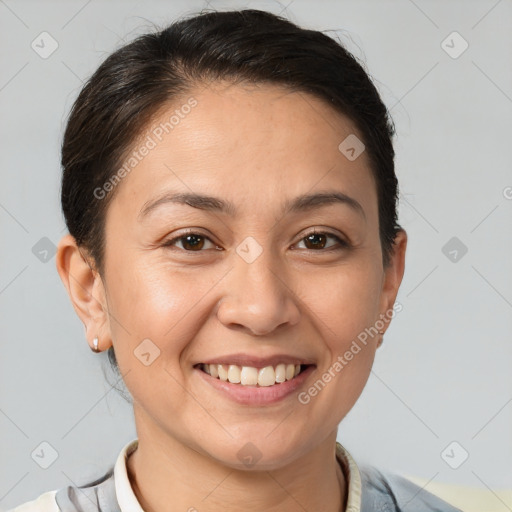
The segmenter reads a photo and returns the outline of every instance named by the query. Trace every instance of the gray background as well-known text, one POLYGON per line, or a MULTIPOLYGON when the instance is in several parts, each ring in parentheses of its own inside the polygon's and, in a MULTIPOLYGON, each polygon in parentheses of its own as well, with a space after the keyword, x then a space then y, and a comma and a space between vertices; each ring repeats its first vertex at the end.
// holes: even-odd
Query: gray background
MULTIPOLYGON (((486 490, 490 501, 499 503, 498 489, 512 487, 512 266, 512 178, 510 153, 512 100, 512 5, 510 1, 341 1, 271 0, 258 2, 208 2, 215 9, 252 6, 283 14, 299 24, 330 32, 366 63, 393 115, 397 128, 397 171, 401 187, 400 221, 410 235, 405 276, 397 299, 403 306, 387 333, 364 394, 340 426, 339 439, 358 461, 439 482, 462 484, 486 490), (440 454, 452 441, 456 441, 455 460, 466 450, 470 457, 457 469, 451 469, 440 454), (468 249, 455 263, 441 250, 453 236, 468 249), (447 40, 451 57, 441 44, 454 30, 470 45, 455 59, 464 41, 453 36, 447 40)), ((143 32, 208 5, 199 1, 28 1, 0 0, 0 25, 2 72, 0 76, 1 142, 0 226, 1 230, 0 295, 2 349, 0 411, 1 453, 0 506, 5 509, 70 483, 83 483, 102 474, 114 461, 122 446, 136 436, 131 407, 110 387, 117 377, 109 373, 106 354, 93 355, 85 340, 83 326, 74 313, 55 268, 55 259, 50 251, 43 262, 44 236, 56 245, 65 230, 59 207, 59 148, 65 119, 83 81, 113 49, 143 32), (47 469, 42 469, 30 455, 45 440, 58 451, 58 459, 47 469), (45 30, 58 42, 58 49, 45 60, 30 47, 45 30)))

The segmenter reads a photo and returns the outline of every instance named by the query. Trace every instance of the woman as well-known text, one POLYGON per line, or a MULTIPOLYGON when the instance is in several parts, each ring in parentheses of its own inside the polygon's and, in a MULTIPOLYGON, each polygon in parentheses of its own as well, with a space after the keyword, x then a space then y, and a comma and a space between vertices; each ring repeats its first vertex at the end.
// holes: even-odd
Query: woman
POLYGON ((457 509, 400 476, 358 465, 336 438, 338 425, 352 408, 366 384, 378 346, 398 307, 395 301, 404 270, 407 235, 397 222, 398 183, 394 172, 393 127, 383 102, 364 70, 341 45, 320 32, 303 29, 262 10, 205 13, 178 22, 158 33, 144 35, 110 55, 85 85, 71 111, 62 146, 62 206, 69 232, 58 244, 57 268, 94 352, 107 350, 132 396, 138 438, 124 447, 111 471, 90 484, 51 491, 17 509, 21 511, 214 511, 221 510, 278 511, 416 511, 457 509))

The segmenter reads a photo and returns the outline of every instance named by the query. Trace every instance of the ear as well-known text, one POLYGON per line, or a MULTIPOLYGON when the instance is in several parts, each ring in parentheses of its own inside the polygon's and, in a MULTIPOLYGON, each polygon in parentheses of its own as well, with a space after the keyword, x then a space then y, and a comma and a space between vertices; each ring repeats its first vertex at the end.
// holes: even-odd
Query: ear
POLYGON ((57 270, 69 296, 75 310, 85 327, 88 344, 93 348, 93 339, 98 336, 100 350, 105 350, 112 345, 111 336, 108 319, 108 311, 105 290, 100 274, 94 268, 93 261, 84 249, 78 247, 74 238, 68 234, 61 239, 58 245, 56 259, 57 270))
MULTIPOLYGON (((390 258, 390 263, 384 270, 384 274, 382 284, 380 304, 380 314, 385 316, 387 312, 394 311, 394 306, 397 294, 404 274, 405 266, 405 258, 407 242, 407 234, 405 230, 401 229, 396 235, 394 240, 393 251, 390 258)), ((387 321, 384 331, 389 327, 389 321, 387 321)))

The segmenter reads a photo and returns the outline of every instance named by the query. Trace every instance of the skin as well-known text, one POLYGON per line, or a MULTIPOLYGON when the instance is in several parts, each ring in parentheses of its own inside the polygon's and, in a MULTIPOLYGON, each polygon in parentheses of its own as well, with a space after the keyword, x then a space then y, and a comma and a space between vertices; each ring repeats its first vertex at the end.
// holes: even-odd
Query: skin
MULTIPOLYGON (((174 510, 213 511, 243 509, 250 511, 342 510, 347 500, 347 482, 334 456, 337 427, 358 399, 368 379, 380 337, 376 336, 307 404, 300 404, 295 393, 272 405, 251 407, 235 403, 199 378, 192 365, 207 359, 238 352, 263 356, 285 353, 315 361, 316 369, 299 391, 307 390, 350 346, 359 334, 392 309, 403 276, 407 235, 399 231, 391 264, 384 270, 378 230, 377 192, 365 151, 351 162, 337 148, 348 135, 358 133, 352 122, 318 99, 304 93, 291 93, 278 87, 212 84, 192 91, 198 105, 123 179, 107 212, 104 276, 94 271, 70 235, 64 236, 58 247, 57 268, 76 311, 85 325, 89 344, 98 335, 102 351, 113 344, 121 372, 133 399, 139 446, 126 464, 136 497, 147 512, 168 510, 171 496, 174 510), (170 203, 160 206, 141 220, 137 218, 143 206, 167 190, 209 194, 232 202, 237 210, 236 216, 170 203), (284 201, 302 194, 329 190, 343 192, 361 203, 364 216, 345 204, 335 203, 298 213, 282 212, 284 201), (134 356, 134 350, 147 337, 160 349, 160 355, 147 367, 134 356), (248 264, 235 250, 250 235, 263 248, 260 257, 248 264), (236 453, 249 441, 261 451, 261 459, 251 468, 242 465, 236 453), (162 243, 182 234, 185 227, 206 237, 194 252, 183 238, 167 248, 162 243), (350 245, 344 248, 332 237, 316 239, 327 246, 319 249, 303 239, 314 230, 332 233, 350 245)), ((167 119, 187 99, 160 112, 155 124, 167 119)))

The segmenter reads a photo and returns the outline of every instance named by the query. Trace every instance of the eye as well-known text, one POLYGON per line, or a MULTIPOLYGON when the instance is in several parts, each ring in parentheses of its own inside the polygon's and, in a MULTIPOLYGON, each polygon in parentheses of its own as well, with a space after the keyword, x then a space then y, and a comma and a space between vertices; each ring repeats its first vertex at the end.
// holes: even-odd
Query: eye
POLYGON ((205 245, 211 244, 212 248, 218 248, 209 238, 204 235, 200 233, 194 232, 188 232, 180 235, 164 242, 162 245, 164 247, 170 247, 176 245, 176 243, 182 243, 181 249, 182 249, 188 252, 201 252, 202 249, 205 249, 205 245))
MULTIPOLYGON (((200 252, 204 249, 213 248, 218 250, 222 250, 206 236, 200 233, 189 231, 164 242, 161 246, 166 247, 172 247, 181 243, 180 249, 189 252, 200 252), (210 247, 206 246, 210 243, 210 247)), ((321 232, 313 231, 301 239, 299 243, 305 242, 305 250, 320 251, 330 249, 334 250, 348 247, 349 244, 336 235, 326 232, 321 232), (329 238, 335 242, 328 245, 328 244, 329 238)))
POLYGON ((313 231, 301 239, 300 243, 305 242, 306 249, 315 251, 327 249, 336 249, 336 245, 339 245, 338 249, 345 248, 349 246, 349 244, 336 235, 326 232, 321 232, 313 231), (336 242, 328 246, 327 242, 329 238, 334 240, 336 242))

